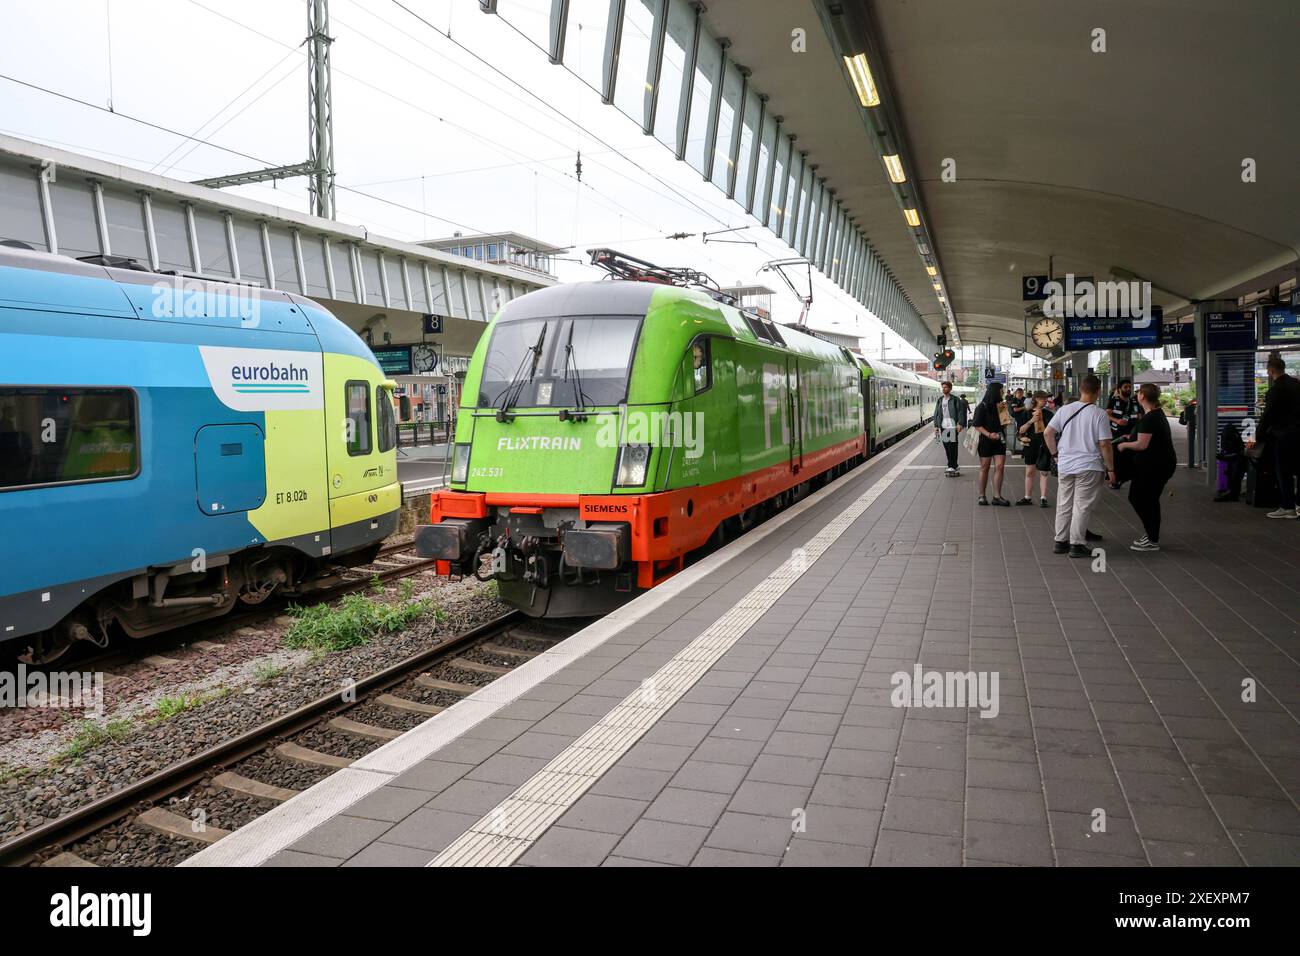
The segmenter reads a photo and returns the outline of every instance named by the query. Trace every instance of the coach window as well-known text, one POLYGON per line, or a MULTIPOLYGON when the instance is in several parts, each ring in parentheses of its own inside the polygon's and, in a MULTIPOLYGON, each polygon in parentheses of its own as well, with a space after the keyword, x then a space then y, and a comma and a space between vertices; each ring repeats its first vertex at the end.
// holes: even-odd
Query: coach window
POLYGON ((134 478, 139 472, 140 460, 136 394, 130 389, 108 388, 0 387, 0 490, 134 478))
POLYGON ((347 450, 349 455, 354 456, 368 455, 372 451, 370 394, 367 383, 360 381, 348 381, 345 386, 345 403, 347 422, 347 450))
POLYGON ((698 394, 710 388, 713 382, 711 358, 711 348, 710 339, 699 339, 691 345, 691 358, 693 371, 694 391, 698 394))
POLYGON ((397 432, 393 401, 393 393, 390 387, 380 385, 376 389, 377 449, 380 453, 392 450, 397 445, 397 432))

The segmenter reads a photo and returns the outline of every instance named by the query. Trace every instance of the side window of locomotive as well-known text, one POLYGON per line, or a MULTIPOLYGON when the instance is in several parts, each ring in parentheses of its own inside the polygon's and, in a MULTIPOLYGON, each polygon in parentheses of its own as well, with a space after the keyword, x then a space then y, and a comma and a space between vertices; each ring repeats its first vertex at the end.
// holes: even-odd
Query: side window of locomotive
POLYGON ((377 450, 382 453, 392 450, 397 445, 397 431, 393 400, 392 389, 385 386, 378 386, 375 391, 377 426, 377 450))
POLYGON ((367 383, 360 381, 348 381, 345 386, 346 433, 347 453, 352 456, 370 455, 372 448, 370 394, 367 383))
POLYGON ((710 340, 702 339, 692 344, 690 354, 695 394, 699 394, 711 387, 713 383, 710 340))
POLYGON ((97 388, 0 387, 0 490, 28 487, 131 478, 139 473, 140 461, 137 402, 131 389, 97 388))

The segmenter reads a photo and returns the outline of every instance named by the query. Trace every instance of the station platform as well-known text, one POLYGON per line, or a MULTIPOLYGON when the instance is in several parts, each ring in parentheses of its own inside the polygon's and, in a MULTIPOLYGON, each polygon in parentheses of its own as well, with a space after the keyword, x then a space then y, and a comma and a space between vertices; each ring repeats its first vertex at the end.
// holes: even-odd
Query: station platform
MULTIPOLYGON (((1091 526, 1104 536, 1090 561, 1052 554, 1054 508, 976 506, 976 463, 964 453, 962 477, 944 477, 942 452, 927 428, 633 602, 190 859, 186 865, 1062 865, 1297 865, 1300 860, 1300 521, 1271 520, 1244 504, 1211 504, 1203 473, 1181 468, 1165 492, 1163 552, 1134 554, 1127 546, 1142 530, 1123 493, 1104 490, 1091 526), (985 701, 917 698, 895 707, 897 675, 914 676, 921 672, 974 672, 988 679, 985 701)), ((1018 498, 1024 471, 1008 466, 1006 497, 1018 498)))

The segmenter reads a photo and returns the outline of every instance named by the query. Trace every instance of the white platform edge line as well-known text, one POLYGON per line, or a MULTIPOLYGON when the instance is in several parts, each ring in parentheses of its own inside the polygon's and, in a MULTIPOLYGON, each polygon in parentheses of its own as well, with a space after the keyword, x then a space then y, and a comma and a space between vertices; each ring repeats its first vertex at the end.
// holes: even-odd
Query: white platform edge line
POLYGON ((507 866, 520 857, 674 706, 753 625, 820 559, 839 538, 889 490, 911 461, 925 450, 924 444, 916 448, 860 494, 840 514, 824 525, 812 538, 723 613, 606 715, 440 852, 427 866, 507 866), (562 799, 547 801, 541 816, 511 813, 513 806, 526 801, 558 773, 582 779, 581 785, 567 788, 562 799), (647 700, 645 688, 671 684, 671 690, 647 700), (640 711, 631 727, 625 717, 629 711, 640 711), (745 598, 762 595, 758 606, 750 606, 745 598))
POLYGON ((840 481, 835 481, 699 562, 636 598, 507 674, 362 758, 348 768, 335 773, 224 838, 181 862, 179 866, 258 866, 397 776, 441 749, 560 670, 656 610, 701 579, 786 526, 807 511, 835 495, 844 493, 855 480, 866 478, 925 433, 924 429, 873 458, 840 481), (333 780, 353 771, 365 775, 347 787, 333 780), (507 680, 511 696, 492 691, 507 680))

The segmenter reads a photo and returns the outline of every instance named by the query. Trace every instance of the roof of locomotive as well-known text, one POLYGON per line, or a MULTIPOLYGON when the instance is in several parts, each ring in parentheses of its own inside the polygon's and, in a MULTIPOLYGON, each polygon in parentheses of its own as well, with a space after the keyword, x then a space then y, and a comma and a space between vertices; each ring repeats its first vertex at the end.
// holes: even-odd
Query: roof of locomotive
MULTIPOLYGON (((533 291, 509 302, 498 313, 496 320, 501 322, 575 315, 647 315, 652 309, 679 303, 689 305, 704 315, 713 315, 719 326, 701 331, 725 332, 740 340, 779 350, 783 346, 760 339, 747 322, 745 313, 716 299, 703 290, 645 281, 608 279, 593 281, 561 284, 533 291)), ((785 349, 811 356, 843 362, 845 353, 841 347, 788 326, 776 326, 785 349)))

